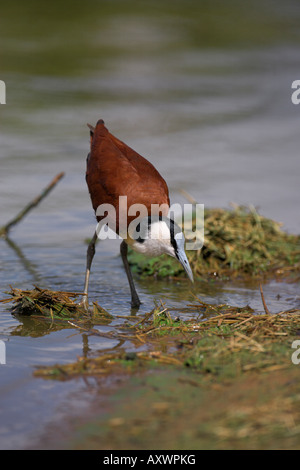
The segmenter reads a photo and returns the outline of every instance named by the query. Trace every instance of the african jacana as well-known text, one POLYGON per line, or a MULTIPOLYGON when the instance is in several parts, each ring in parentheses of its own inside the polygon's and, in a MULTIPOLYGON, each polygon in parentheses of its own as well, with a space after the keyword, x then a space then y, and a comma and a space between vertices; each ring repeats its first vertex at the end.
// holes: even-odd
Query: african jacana
MULTIPOLYGON (((120 247, 121 254, 131 291, 131 306, 137 309, 141 303, 135 288, 127 257, 127 249, 129 244, 133 250, 147 255, 156 256, 165 253, 178 259, 184 268, 189 278, 193 282, 192 272, 184 250, 184 237, 180 228, 174 221, 167 217, 170 205, 168 186, 163 178, 151 163, 128 146, 112 135, 105 126, 103 120, 99 120, 95 128, 89 125, 90 131, 90 152, 87 159, 86 179, 93 207, 98 222, 104 219, 105 215, 97 215, 97 208, 103 204, 110 204, 116 209, 116 222, 113 228, 118 235, 120 231, 119 219, 121 215, 121 209, 119 203, 119 196, 127 196, 127 208, 135 204, 142 204, 146 207, 148 215, 140 220, 138 237, 132 238, 128 232, 122 235, 123 240, 120 247), (153 204, 157 204, 160 208, 153 210, 153 204)), ((87 255, 87 262, 83 303, 88 309, 88 287, 91 264, 95 253, 95 244, 97 240, 97 230, 88 246, 87 255)), ((127 215, 127 228, 136 217, 127 215)))

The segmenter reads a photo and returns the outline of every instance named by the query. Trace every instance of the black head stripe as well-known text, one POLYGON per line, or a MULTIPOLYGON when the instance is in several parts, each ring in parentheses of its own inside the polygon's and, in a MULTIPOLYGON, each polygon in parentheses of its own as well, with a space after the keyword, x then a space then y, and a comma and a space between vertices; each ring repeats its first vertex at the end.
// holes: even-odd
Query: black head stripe
MULTIPOLYGON (((145 242, 145 238, 144 238, 140 236, 135 240, 139 243, 143 243, 145 242)), ((141 225, 139 222, 136 227, 136 233, 141 233, 141 225)))
POLYGON ((172 219, 168 219, 170 220, 170 226, 169 224, 170 232, 170 241, 175 251, 175 255, 177 255, 178 249, 177 243, 175 239, 175 225, 173 220, 172 219))

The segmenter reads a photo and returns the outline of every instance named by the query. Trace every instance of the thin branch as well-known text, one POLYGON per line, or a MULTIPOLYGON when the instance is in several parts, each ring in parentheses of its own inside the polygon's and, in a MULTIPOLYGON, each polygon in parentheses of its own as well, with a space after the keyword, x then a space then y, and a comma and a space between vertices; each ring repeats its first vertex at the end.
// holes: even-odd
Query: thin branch
POLYGON ((12 226, 16 225, 18 223, 24 218, 26 214, 40 203, 42 199, 44 199, 48 194, 60 180, 64 175, 64 172, 61 172, 54 178, 53 179, 49 184, 38 196, 25 206, 25 208, 19 212, 20 213, 4 226, 0 228, 0 235, 5 237, 9 234, 8 233, 12 226))
POLYGON ((192 195, 189 194, 186 190, 182 189, 180 189, 179 192, 191 203, 195 205, 197 204, 197 202, 192 195))
POLYGON ((260 283, 260 290, 262 301, 264 308, 265 312, 267 315, 271 315, 271 313, 268 308, 266 304, 263 292, 262 286, 260 283))

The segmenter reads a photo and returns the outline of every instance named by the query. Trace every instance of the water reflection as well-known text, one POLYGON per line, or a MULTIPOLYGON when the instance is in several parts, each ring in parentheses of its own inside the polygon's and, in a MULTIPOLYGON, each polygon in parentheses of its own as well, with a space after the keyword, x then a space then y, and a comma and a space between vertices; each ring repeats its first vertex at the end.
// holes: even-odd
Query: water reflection
POLYGON ((5 240, 7 244, 14 252, 17 256, 21 263, 23 267, 29 274, 32 278, 34 283, 40 284, 42 282, 42 278, 40 274, 36 269, 34 265, 23 253, 21 249, 11 238, 7 237, 6 236, 5 240))

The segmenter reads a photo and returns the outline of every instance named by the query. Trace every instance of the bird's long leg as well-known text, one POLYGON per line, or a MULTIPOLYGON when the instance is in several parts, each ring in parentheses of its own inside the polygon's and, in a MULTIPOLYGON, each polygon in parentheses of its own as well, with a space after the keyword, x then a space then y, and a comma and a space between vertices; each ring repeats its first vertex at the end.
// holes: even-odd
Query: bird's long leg
POLYGON ((136 291, 132 275, 128 261, 127 257, 128 247, 125 241, 122 241, 120 248, 120 250, 124 266, 127 276, 130 287, 131 293, 131 306, 134 308, 139 308, 141 304, 140 300, 136 291))
POLYGON ((88 246, 87 253, 86 270, 85 279, 84 289, 84 293, 82 301, 82 304, 87 311, 88 309, 88 288, 89 284, 90 270, 92 262, 95 252, 95 245, 98 237, 97 236, 97 232, 95 232, 92 239, 89 244, 88 246))

